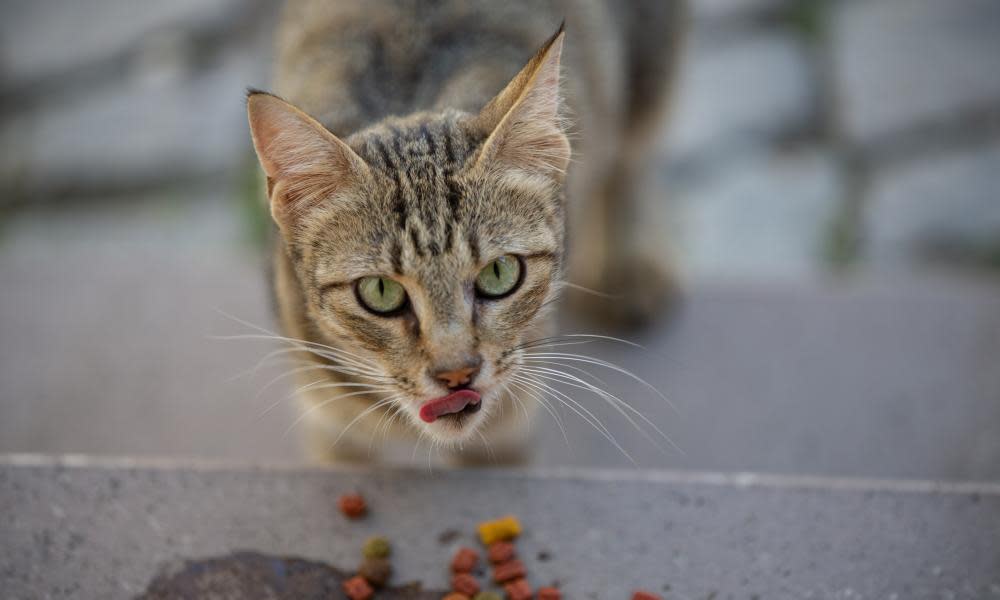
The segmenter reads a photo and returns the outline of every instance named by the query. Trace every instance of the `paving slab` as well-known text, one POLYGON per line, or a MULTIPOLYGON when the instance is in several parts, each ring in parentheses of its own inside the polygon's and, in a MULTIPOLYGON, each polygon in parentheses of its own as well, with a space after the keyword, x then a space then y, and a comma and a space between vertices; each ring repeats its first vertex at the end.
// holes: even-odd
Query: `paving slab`
POLYGON ((879 268, 895 268, 920 262, 949 260, 975 262, 1000 261, 1000 161, 1000 139, 986 146, 921 157, 904 163, 891 165, 874 173, 869 199, 864 211, 865 258, 879 268))
POLYGON ((962 111, 995 107, 1000 96, 1000 78, 995 77, 1000 49, 1000 4, 992 0, 875 0, 871 1, 833 3, 832 38, 834 75, 839 103, 838 116, 849 140, 861 144, 869 144, 923 125, 950 119, 962 111))
MULTIPOLYGON (((379 532, 392 538, 396 582, 419 581, 427 591, 447 589, 447 563, 458 545, 477 545, 472 536, 477 521, 513 513, 523 521, 526 530, 517 547, 535 586, 558 581, 567 598, 624 599, 640 586, 672 599, 855 599, 868 598, 984 600, 1000 597, 1000 486, 770 477, 697 473, 566 470, 526 471, 377 471, 139 463, 7 457, 0 468, 0 581, 5 598, 127 598, 140 596, 159 574, 159 589, 230 560, 240 562, 248 576, 272 577, 284 567, 354 569, 364 539, 379 532), (358 489, 370 499, 371 518, 349 523, 335 509, 338 494, 358 489)), ((214 580, 189 598, 239 598, 237 585, 214 580)), ((333 598, 341 597, 328 581, 315 584, 333 598)))

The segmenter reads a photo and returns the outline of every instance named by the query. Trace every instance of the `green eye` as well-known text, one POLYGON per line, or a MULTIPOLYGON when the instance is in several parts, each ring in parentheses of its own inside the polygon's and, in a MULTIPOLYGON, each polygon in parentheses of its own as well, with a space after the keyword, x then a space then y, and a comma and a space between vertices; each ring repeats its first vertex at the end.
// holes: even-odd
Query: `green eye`
POLYGON ((521 264, 519 259, 512 255, 504 255, 486 265, 478 274, 475 285, 478 292, 483 296, 490 298, 499 298, 512 292, 520 282, 521 270, 521 264))
POLYGON ((371 311, 378 313, 389 313, 402 307, 406 300, 406 293, 402 285, 392 279, 376 276, 366 276, 357 281, 357 294, 362 304, 371 311))

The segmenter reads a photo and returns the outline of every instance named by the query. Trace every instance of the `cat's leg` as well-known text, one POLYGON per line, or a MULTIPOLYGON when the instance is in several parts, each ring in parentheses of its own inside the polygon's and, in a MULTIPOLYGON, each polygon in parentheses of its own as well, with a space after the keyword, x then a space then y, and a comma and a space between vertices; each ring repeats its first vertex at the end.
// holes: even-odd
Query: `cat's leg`
MULTIPOLYGON (((619 329, 639 328, 667 313, 680 299, 674 269, 668 257, 661 253, 651 254, 648 248, 655 244, 642 244, 638 238, 640 219, 639 208, 643 202, 662 203, 663 190, 656 185, 650 167, 656 161, 655 148, 664 129, 685 22, 685 3, 681 0, 648 0, 630 4, 624 21, 626 49, 624 120, 617 134, 617 151, 605 161, 604 168, 583 178, 588 181, 576 190, 584 206, 571 242, 569 281, 608 295, 603 297, 578 290, 566 290, 569 306, 600 324, 619 329)), ((602 136, 601 143, 608 143, 611 136, 602 136)))

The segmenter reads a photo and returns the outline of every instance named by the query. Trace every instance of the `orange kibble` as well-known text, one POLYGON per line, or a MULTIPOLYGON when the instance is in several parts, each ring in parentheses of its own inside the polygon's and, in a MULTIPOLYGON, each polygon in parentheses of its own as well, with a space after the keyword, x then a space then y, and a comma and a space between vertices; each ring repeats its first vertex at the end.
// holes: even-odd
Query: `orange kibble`
POLYGON ((526 577, 526 570, 522 562, 516 559, 513 559, 501 564, 495 565, 493 576, 496 583, 503 583, 516 579, 526 577))
POLYGON ((506 562, 514 558, 516 551, 515 547, 512 543, 504 541, 500 541, 489 544, 488 551, 488 560, 494 564, 506 562))
POLYGON ((643 590, 637 590, 633 592, 632 600, 662 600, 661 597, 653 593, 643 590))
POLYGON ((508 541, 517 537, 521 532, 521 523, 513 516, 507 516, 496 520, 480 523, 477 528, 481 540, 484 545, 488 546, 497 541, 508 541))
POLYGON ((561 600, 561 593, 559 589, 554 587, 544 587, 538 589, 537 594, 537 600, 561 600))
POLYGON ((360 494, 354 493, 342 495, 338 502, 340 510, 345 516, 351 519, 356 519, 364 517, 367 512, 367 506, 363 497, 360 494))
POLYGON ((346 595, 352 600, 368 600, 373 597, 374 591, 365 579, 360 576, 356 576, 346 580, 341 584, 346 595))
POLYGON ((480 586, 477 580, 471 575, 467 573, 456 573, 452 579, 452 591, 471 597, 480 591, 480 586))
POLYGON ((453 573, 466 573, 471 572, 477 566, 479 559, 479 554, 475 550, 465 547, 461 547, 455 554, 452 560, 451 569, 453 573))
POLYGON ((513 581, 504 586, 504 591, 506 592, 508 600, 531 600, 532 596, 532 591, 526 579, 521 578, 513 581))

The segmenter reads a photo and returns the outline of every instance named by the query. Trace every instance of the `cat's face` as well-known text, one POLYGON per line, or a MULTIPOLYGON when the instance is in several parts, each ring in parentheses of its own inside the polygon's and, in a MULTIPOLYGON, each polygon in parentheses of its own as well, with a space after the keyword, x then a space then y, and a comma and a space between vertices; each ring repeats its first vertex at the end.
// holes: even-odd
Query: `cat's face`
POLYGON ((562 36, 558 33, 478 116, 452 111, 387 120, 341 141, 303 113, 273 95, 251 94, 248 106, 255 145, 267 176, 271 205, 299 280, 313 327, 323 338, 355 355, 370 380, 381 387, 373 400, 389 399, 436 440, 464 440, 497 410, 498 397, 516 369, 517 346, 531 337, 546 304, 553 299, 562 262, 564 228, 563 175, 569 159, 569 146, 558 119, 558 65, 562 36))

